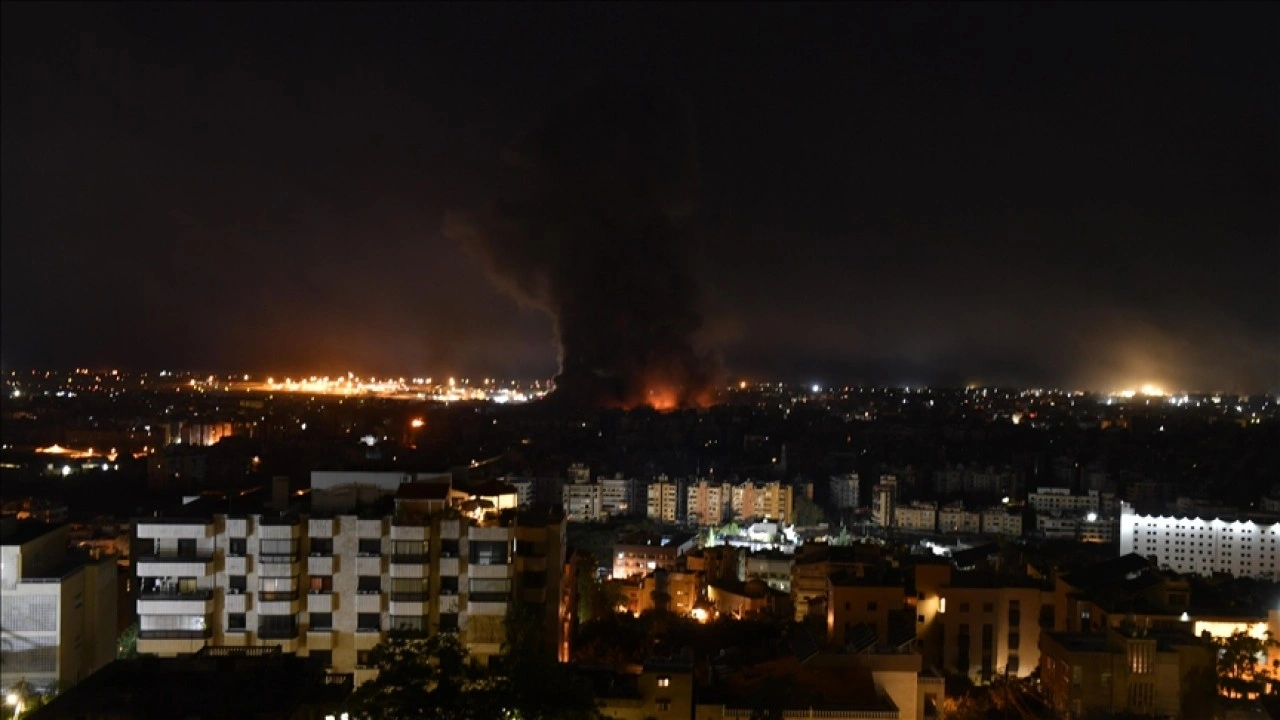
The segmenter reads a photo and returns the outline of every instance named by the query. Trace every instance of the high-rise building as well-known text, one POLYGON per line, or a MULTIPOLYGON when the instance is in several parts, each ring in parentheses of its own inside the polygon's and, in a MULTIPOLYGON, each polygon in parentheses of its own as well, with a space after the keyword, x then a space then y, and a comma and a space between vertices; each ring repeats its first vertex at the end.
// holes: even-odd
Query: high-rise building
POLYGON ((646 515, 649 519, 668 524, 675 524, 679 519, 678 510, 678 484, 663 475, 655 481, 650 483, 647 488, 647 507, 646 515))
POLYGON ((337 672, 354 673, 357 684, 374 675, 368 652, 388 635, 412 636, 436 632, 456 632, 471 652, 481 660, 501 652, 507 612, 520 605, 543 616, 549 641, 559 644, 561 584, 565 561, 564 518, 558 509, 546 512, 496 509, 497 502, 458 491, 447 482, 411 482, 395 484, 393 514, 371 515, 319 493, 308 512, 227 509, 224 502, 199 500, 163 516, 137 520, 134 559, 139 586, 140 652, 169 656, 194 652, 205 646, 279 646, 285 651, 318 658, 337 672))
POLYGON ((735 519, 740 520, 762 519, 775 520, 785 525, 793 522, 793 488, 775 481, 761 484, 748 481, 731 487, 729 500, 735 519))
POLYGON ((68 688, 112 661, 116 654, 117 624, 117 574, 115 558, 107 555, 98 559, 68 550, 70 526, 18 520, 9 515, 0 518, 0 689, 11 688, 21 679, 42 690, 68 688))
POLYGON ((842 475, 832 476, 830 480, 830 503, 840 510, 853 509, 859 507, 859 477, 856 472, 842 475))
POLYGON ((563 506, 568 520, 578 522, 591 522, 604 519, 607 515, 603 509, 603 488, 600 484, 586 483, 566 483, 563 488, 563 506))

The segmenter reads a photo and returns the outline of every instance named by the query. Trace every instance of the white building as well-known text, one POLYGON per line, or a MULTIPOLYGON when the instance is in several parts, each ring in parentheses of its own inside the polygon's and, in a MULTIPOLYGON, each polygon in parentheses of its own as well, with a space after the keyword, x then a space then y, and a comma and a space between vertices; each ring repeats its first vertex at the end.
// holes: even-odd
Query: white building
POLYGON ((1044 487, 1028 495, 1028 503, 1036 512, 1041 513, 1061 512, 1074 514, 1092 511, 1099 511, 1100 498, 1098 491, 1091 491, 1084 495, 1073 495, 1069 488, 1057 487, 1044 487))
POLYGON ((859 504, 859 477, 856 472, 830 477, 830 503, 841 510, 858 508, 859 504))
POLYGON ((1129 503, 1123 503, 1120 521, 1120 554, 1132 553, 1155 558, 1160 566, 1181 573, 1208 575, 1215 573, 1226 573, 1236 577, 1248 577, 1271 581, 1280 580, 1280 523, 1260 524, 1247 520, 1214 518, 1138 515, 1129 503))
POLYGON ((562 503, 568 520, 576 522, 592 522, 606 519, 609 515, 603 511, 603 488, 600 484, 588 483, 566 483, 562 491, 562 503))
POLYGON ((394 515, 357 514, 355 506, 300 513, 226 511, 225 501, 199 500, 168 516, 140 519, 135 524, 139 547, 133 553, 138 578, 139 652, 168 656, 194 652, 207 645, 280 646, 284 651, 314 657, 341 673, 354 673, 358 684, 375 674, 368 661, 369 651, 389 634, 417 635, 435 632, 457 632, 468 649, 481 660, 498 653, 505 638, 503 622, 509 608, 519 601, 545 615, 549 636, 564 641, 559 620, 564 554, 564 521, 562 515, 495 511, 492 500, 472 498, 442 482, 397 485, 394 515))
POLYGON ((617 516, 630 515, 638 512, 639 503, 636 496, 637 480, 630 478, 624 478, 620 473, 611 478, 599 478, 597 482, 601 487, 601 511, 609 516, 617 516))
POLYGON ((938 513, 936 503, 928 502, 913 502, 907 505, 901 505, 896 508, 894 515, 894 527, 903 530, 923 532, 935 532, 937 527, 937 519, 938 513))
POLYGON ((1036 529, 1038 534, 1047 539, 1065 539, 1074 540, 1078 538, 1080 520, 1075 514, 1051 513, 1036 513, 1036 529))
POLYGON ((117 632, 117 572, 115 558, 107 555, 97 559, 68 551, 70 525, 57 526, 7 517, 0 518, 0 690, 8 690, 23 679, 42 691, 68 688, 115 659, 117 632))
POLYGON ((1022 535, 1022 516, 1020 512, 1011 512, 1003 507, 994 507, 982 511, 981 516, 982 527, 981 532, 986 535, 1008 536, 1015 537, 1022 535))

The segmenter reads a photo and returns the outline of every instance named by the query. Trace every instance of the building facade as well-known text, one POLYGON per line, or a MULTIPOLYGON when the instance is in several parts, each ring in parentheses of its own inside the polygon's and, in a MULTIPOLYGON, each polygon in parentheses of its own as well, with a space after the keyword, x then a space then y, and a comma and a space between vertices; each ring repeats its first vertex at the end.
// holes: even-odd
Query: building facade
POLYGON ((859 477, 857 472, 830 477, 829 486, 830 503, 839 510, 856 509, 859 505, 859 477))
POLYGON ((679 518, 678 484, 663 476, 648 485, 646 492, 647 503, 646 508, 646 516, 651 520, 667 524, 676 524, 679 518))
POLYGON ((22 679, 42 690, 57 690, 69 688, 115 659, 117 631, 117 571, 114 557, 106 556, 96 559, 68 551, 70 525, 57 526, 5 516, 0 519, 0 689, 9 689, 22 679))
POLYGON ((1160 567, 1183 573, 1207 576, 1217 573, 1226 573, 1236 577, 1249 577, 1269 581, 1280 580, 1280 523, 1260 524, 1249 520, 1189 517, 1138 515, 1128 503, 1122 505, 1120 521, 1120 556, 1131 553, 1155 558, 1160 567))

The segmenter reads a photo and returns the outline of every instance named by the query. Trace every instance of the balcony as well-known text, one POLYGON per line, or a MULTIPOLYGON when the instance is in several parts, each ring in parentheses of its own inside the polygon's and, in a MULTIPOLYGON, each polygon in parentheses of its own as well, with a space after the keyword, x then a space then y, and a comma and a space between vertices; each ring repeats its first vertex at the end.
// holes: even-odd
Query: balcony
POLYGON ((330 628, 313 628, 308 628, 306 641, 308 649, 315 650, 325 650, 332 649, 334 645, 334 631, 330 628))
POLYGON ((225 534, 229 537, 234 538, 247 538, 250 533, 250 524, 247 517, 228 517, 226 520, 225 534))
POLYGON ((383 535, 383 520, 379 518, 362 519, 358 519, 357 536, 360 539, 380 539, 383 535))
POLYGON ((260 561, 257 566, 257 575, 260 577, 291 577, 298 574, 298 570, 294 563, 290 562, 272 562, 260 561))
POLYGON ((248 611, 249 607, 249 597, 248 593, 227 591, 224 597, 224 604, 226 612, 231 613, 243 613, 248 611))
POLYGON ((272 593, 264 592, 259 594, 256 608, 258 615, 293 615, 300 612, 302 603, 295 593, 276 592, 272 593))
POLYGON ((443 576, 451 576, 455 577, 459 575, 459 561, 457 557, 451 557, 442 555, 439 560, 439 573, 443 576))
POLYGON ((333 538, 337 533, 337 520, 333 518, 321 518, 311 517, 308 522, 308 533, 310 537, 319 538, 333 538))
POLYGON ((442 592, 437 601, 440 613, 458 613, 459 609, 459 598, 457 594, 445 594, 442 592))
POLYGON ((391 527, 391 540, 418 541, 425 541, 428 536, 426 524, 430 521, 420 522, 412 518, 401 517, 396 518, 391 527))
POLYGON ((473 564, 468 565, 468 573, 469 577, 474 578, 498 579, 511 577, 512 571, 511 566, 506 564, 473 564))
POLYGON ((360 613, 381 612, 383 608, 382 594, 377 592, 363 592, 356 595, 355 600, 356 612, 360 613))
POLYGON ((509 608, 509 600, 503 598, 506 594, 481 593, 481 600, 469 599, 467 606, 468 614, 475 616, 505 616, 509 608))
POLYGON ((139 639, 152 640, 173 640, 206 639, 212 637, 212 630, 207 628, 200 630, 140 630, 138 634, 139 639))
POLYGON ((149 518, 136 523, 137 537, 141 539, 189 539, 212 538, 215 534, 215 525, 211 519, 171 518, 149 518))
POLYGON ((394 616, 424 616, 428 614, 428 608, 425 598, 418 600, 406 600, 397 598, 409 595, 419 595, 415 593, 393 593, 391 598, 390 609, 390 614, 394 616))
POLYGON ((307 558, 307 574, 313 576, 330 576, 336 574, 337 566, 337 558, 331 555, 312 555, 307 558))
POLYGON ((382 558, 378 556, 362 556, 356 558, 356 574, 359 576, 374 576, 382 574, 383 566, 382 558))
POLYGON ((267 640, 282 640, 295 639, 299 637, 299 630, 298 626, 294 625, 289 627, 258 626, 257 635, 260 639, 267 640))
POLYGON ((252 565, 250 558, 243 556, 236 556, 228 555, 224 557, 224 568, 227 575, 246 575, 250 574, 252 565))
POLYGON ((307 612, 324 613, 334 612, 336 604, 336 596, 331 593, 316 593, 315 592, 307 594, 307 612))
POLYGON ((141 594, 137 602, 138 615, 205 615, 213 612, 213 591, 209 589, 200 589, 188 592, 152 592, 141 594))
POLYGON ((429 566, 419 563, 401 563, 391 562, 389 575, 393 578, 408 578, 412 579, 428 577, 429 570, 429 566))
POLYGON ((198 577, 212 574, 213 552, 203 553, 181 555, 175 554, 141 554, 135 557, 138 577, 198 577))
POLYGON ((393 553, 390 557, 390 562, 394 564, 424 564, 428 562, 429 556, 425 553, 393 553))

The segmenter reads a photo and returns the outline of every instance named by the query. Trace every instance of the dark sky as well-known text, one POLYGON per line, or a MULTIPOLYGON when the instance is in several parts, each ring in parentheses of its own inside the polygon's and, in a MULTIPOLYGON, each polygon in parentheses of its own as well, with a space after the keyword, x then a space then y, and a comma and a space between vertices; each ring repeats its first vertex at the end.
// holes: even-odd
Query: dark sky
POLYGON ((508 150, 567 98, 608 73, 640 78, 686 97, 696 118, 697 193, 689 248, 706 323, 701 345, 721 354, 730 377, 915 384, 1006 383, 1112 388, 1150 381, 1181 389, 1280 389, 1280 69, 1274 4, 624 5, 96 5, 3 4, 2 362, 5 368, 97 366, 549 376, 557 369, 551 319, 495 288, 481 263, 441 230, 446 213, 485 207, 509 178, 508 150))

